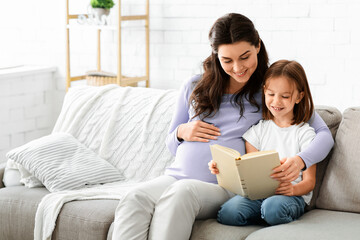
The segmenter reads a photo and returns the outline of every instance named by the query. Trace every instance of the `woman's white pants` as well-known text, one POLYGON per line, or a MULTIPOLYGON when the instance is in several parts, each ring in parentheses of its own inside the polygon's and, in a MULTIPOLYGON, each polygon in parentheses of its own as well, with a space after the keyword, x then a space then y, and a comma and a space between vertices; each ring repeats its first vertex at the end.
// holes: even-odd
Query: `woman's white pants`
POLYGON ((155 240, 186 240, 190 238, 193 224, 196 219, 201 219, 216 218, 217 212, 222 204, 234 195, 216 184, 208 183, 197 180, 188 179, 178 180, 170 176, 161 176, 150 181, 144 183, 129 191, 120 202, 116 210, 113 235, 111 239, 116 240, 122 239, 127 240, 144 240, 148 239, 155 240))

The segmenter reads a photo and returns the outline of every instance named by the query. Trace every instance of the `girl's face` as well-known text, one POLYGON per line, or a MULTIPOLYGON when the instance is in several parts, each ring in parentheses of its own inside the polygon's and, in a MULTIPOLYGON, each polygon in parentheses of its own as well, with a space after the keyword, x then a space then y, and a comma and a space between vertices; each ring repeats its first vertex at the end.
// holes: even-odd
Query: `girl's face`
POLYGON ((267 79, 266 82, 264 94, 265 94, 265 102, 266 106, 272 114, 274 118, 274 122, 281 127, 286 127, 290 126, 293 120, 294 116, 293 110, 295 105, 300 102, 304 95, 304 92, 299 92, 296 87, 295 83, 282 76, 276 77, 267 79))
POLYGON ((218 51, 218 57, 221 65, 223 69, 230 77, 230 86, 229 93, 233 93, 237 91, 243 87, 247 82, 255 71, 258 65, 257 56, 260 50, 260 46, 252 46, 249 42, 243 41, 230 44, 223 44, 219 46, 218 51))

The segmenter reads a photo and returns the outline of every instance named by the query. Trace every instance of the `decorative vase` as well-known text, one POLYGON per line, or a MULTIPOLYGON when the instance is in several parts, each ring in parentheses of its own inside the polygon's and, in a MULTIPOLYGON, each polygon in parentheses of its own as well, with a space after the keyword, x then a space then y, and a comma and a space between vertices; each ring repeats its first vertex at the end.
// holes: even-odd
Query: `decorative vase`
POLYGON ((94 16, 98 18, 99 19, 101 19, 103 15, 108 16, 110 12, 110 9, 98 8, 93 8, 93 12, 94 16))

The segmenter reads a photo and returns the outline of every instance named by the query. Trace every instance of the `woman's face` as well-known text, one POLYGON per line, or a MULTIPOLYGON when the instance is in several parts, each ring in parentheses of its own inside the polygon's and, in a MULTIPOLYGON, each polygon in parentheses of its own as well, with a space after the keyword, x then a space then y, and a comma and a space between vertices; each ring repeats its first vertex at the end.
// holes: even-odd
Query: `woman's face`
POLYGON ((260 50, 260 44, 257 46, 252 45, 248 42, 244 41, 234 43, 230 44, 223 44, 219 46, 218 51, 218 57, 221 65, 223 69, 230 77, 230 86, 229 93, 233 93, 237 91, 243 87, 250 78, 256 69, 258 64, 257 55, 260 50))

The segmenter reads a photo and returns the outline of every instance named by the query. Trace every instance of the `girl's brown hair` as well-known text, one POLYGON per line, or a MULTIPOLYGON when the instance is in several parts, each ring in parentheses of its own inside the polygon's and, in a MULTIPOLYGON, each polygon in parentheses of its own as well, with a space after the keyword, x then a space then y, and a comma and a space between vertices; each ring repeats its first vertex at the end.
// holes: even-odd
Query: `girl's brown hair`
POLYGON ((203 119, 217 112, 221 103, 222 97, 229 85, 230 77, 222 68, 218 56, 218 49, 221 44, 230 44, 242 41, 245 41, 254 46, 260 46, 260 50, 257 56, 258 60, 258 66, 244 87, 235 94, 231 99, 239 106, 240 118, 244 113, 243 96, 247 98, 251 104, 257 107, 258 111, 260 110, 259 102, 257 103, 254 96, 261 88, 265 73, 268 67, 268 56, 265 46, 251 20, 241 14, 231 13, 218 19, 212 27, 209 33, 209 38, 212 49, 212 53, 203 63, 204 72, 202 77, 197 83, 190 97, 190 102, 194 108, 195 112, 195 117, 199 116, 203 119))
MULTIPOLYGON (((313 114, 314 108, 312 97, 306 75, 304 70, 302 66, 298 62, 294 61, 283 60, 279 60, 271 65, 267 71, 264 78, 264 86, 263 91, 267 90, 266 89, 266 84, 268 79, 273 78, 280 77, 284 77, 293 82, 295 86, 299 93, 303 92, 304 95, 300 102, 294 106, 294 118, 292 124, 299 124, 303 122, 308 122, 313 114)), ((265 94, 262 95, 263 109, 263 118, 266 120, 273 119, 273 116, 265 104, 265 94)))

